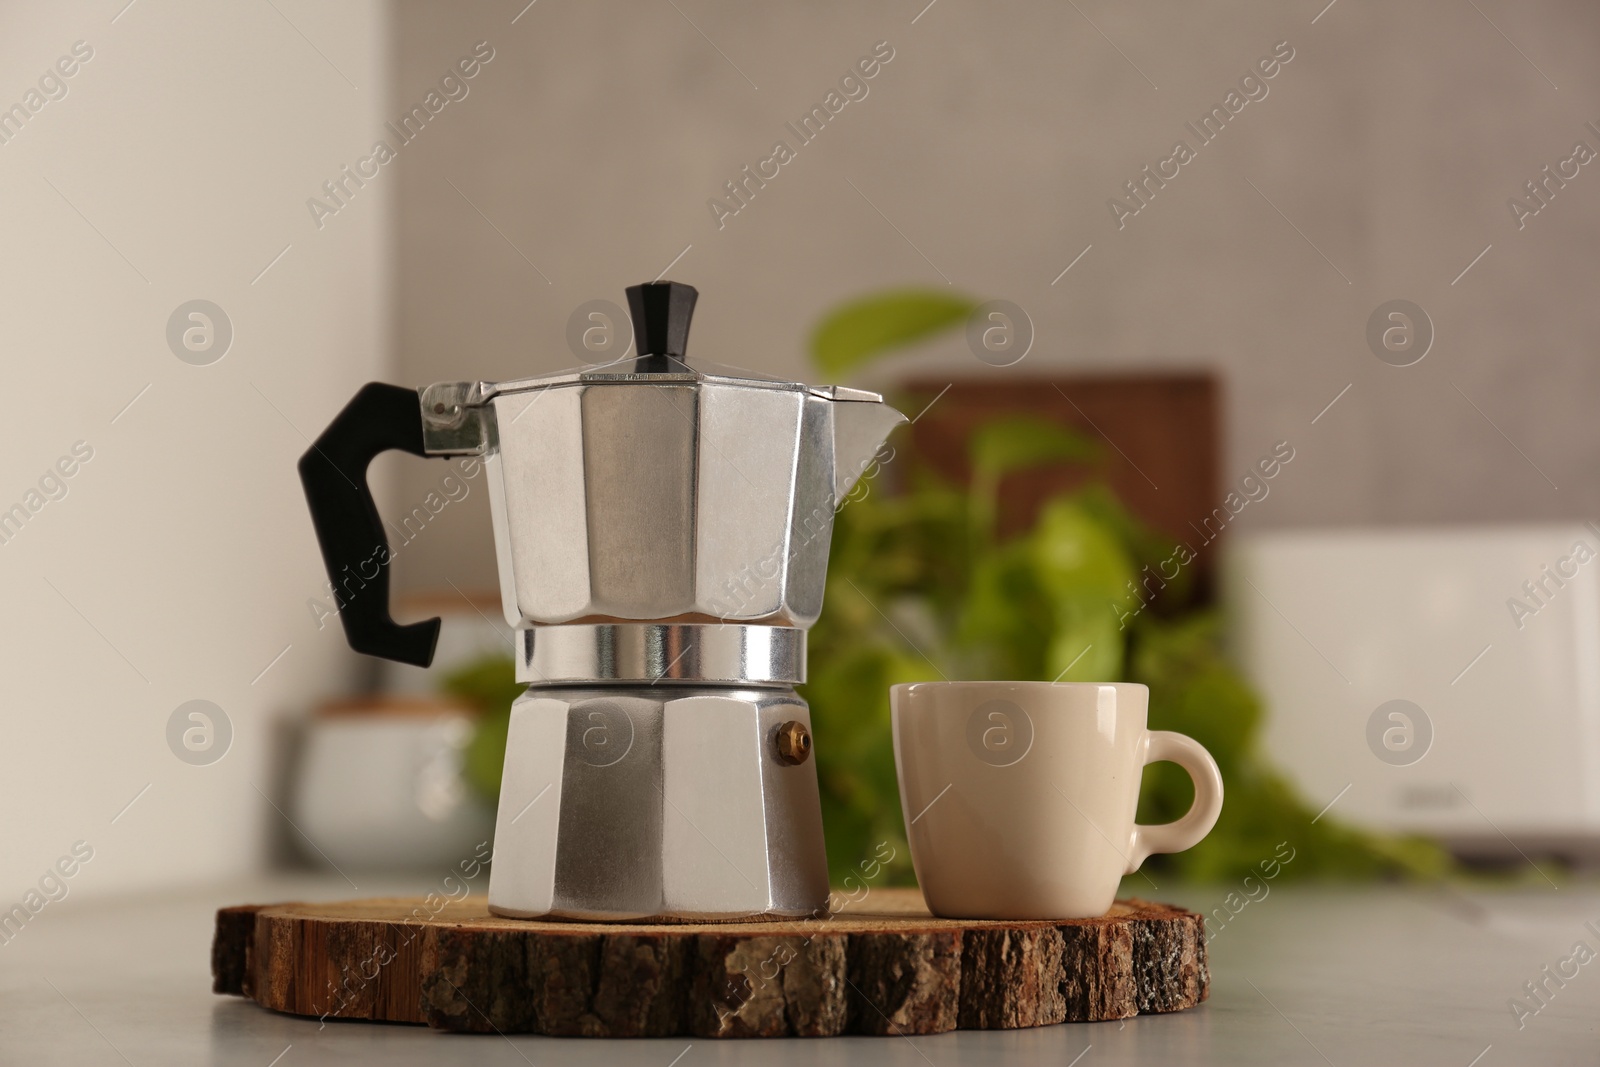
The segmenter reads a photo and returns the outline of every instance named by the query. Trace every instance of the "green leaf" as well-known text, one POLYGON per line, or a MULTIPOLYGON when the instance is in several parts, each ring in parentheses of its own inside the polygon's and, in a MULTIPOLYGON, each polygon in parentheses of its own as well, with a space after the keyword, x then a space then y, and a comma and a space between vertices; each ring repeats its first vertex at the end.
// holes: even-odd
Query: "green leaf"
POLYGON ((1120 609, 1130 606, 1133 594, 1129 587, 1137 572, 1125 546, 1110 529, 1070 496, 1056 498, 1042 508, 1031 538, 1032 556, 1041 586, 1060 601, 1081 601, 1093 604, 1096 611, 1116 619, 1120 609))
POLYGON ((972 299, 935 289, 907 288, 881 291, 841 305, 824 318, 813 333, 810 344, 812 360, 820 371, 838 378, 888 351, 899 348, 963 323, 977 305, 972 299))
POLYGON ((1056 628, 1056 607, 1039 577, 1026 541, 1018 541, 984 553, 976 560, 960 610, 959 633, 966 659, 976 668, 979 677, 1048 681, 1051 676, 1043 674, 1048 660, 1048 647, 1056 628))
POLYGON ((1105 682, 1123 679, 1125 642, 1115 612, 1084 604, 1080 609, 1059 611, 1055 630, 1048 648, 1042 680, 1065 682, 1105 682))
POLYGON ((504 710, 522 693, 526 686, 516 681, 514 662, 510 656, 488 655, 469 662, 446 677, 441 685, 445 692, 466 702, 486 714, 504 710))
POLYGON ((498 802, 508 736, 510 712, 509 707, 501 711, 484 715, 479 721, 476 729, 463 755, 463 772, 468 783, 490 802, 498 802))
POLYGON ((464 753, 463 768, 467 781, 492 803, 498 798, 508 730, 511 704, 527 687, 516 681, 514 661, 509 656, 489 655, 468 663, 445 678, 441 687, 448 693, 475 707, 480 713, 476 730, 464 753))

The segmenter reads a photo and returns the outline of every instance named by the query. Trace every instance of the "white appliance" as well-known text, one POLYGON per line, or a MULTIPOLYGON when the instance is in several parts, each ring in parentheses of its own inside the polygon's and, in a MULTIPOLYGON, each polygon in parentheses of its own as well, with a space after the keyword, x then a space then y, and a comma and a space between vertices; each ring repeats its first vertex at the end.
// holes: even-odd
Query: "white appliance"
POLYGON ((1266 748, 1314 804, 1353 822, 1435 836, 1461 853, 1516 856, 1518 851, 1600 856, 1600 528, 1591 522, 1531 526, 1469 526, 1413 529, 1282 531, 1242 537, 1228 556, 1224 584, 1238 657, 1266 701, 1266 748))

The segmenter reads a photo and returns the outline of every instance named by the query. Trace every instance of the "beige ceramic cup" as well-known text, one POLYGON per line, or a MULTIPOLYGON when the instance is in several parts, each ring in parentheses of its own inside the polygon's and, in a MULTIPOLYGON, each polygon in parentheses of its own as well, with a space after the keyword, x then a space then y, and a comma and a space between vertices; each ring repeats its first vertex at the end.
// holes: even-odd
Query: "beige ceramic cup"
POLYGON ((931 912, 951 918, 1050 919, 1099 916, 1111 908, 1121 876, 1136 871, 1148 855, 1189 849, 1209 832, 1220 814, 1224 787, 1215 761, 1199 743, 1179 733, 1147 730, 1148 688, 1136 683, 937 682, 895 685, 891 690, 893 742, 902 804, 914 868, 931 912), (1143 766, 1158 761, 1178 762, 1194 781, 1195 799, 1189 813, 1175 822, 1147 827, 1133 822, 1143 766))

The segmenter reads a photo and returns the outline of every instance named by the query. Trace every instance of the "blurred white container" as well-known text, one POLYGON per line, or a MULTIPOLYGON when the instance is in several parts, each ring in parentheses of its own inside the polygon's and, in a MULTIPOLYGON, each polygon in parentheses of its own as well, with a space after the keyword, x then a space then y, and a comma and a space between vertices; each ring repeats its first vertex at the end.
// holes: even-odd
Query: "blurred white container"
POLYGON ((326 705, 306 724, 299 762, 292 787, 291 818, 302 836, 298 842, 310 859, 342 869, 401 870, 455 866, 493 836, 493 812, 488 803, 473 793, 462 775, 462 755, 475 730, 476 717, 462 705, 438 698, 376 697, 326 705))
POLYGON ((399 599, 394 614, 396 619, 409 622, 439 616, 443 621, 433 664, 426 669, 387 660, 379 661, 378 687, 382 693, 428 695, 438 693, 445 678, 455 671, 485 657, 497 655, 510 659, 515 651, 513 631, 505 621, 498 591, 446 591, 406 595, 399 599))
POLYGON ((1336 800, 1332 813, 1381 827, 1430 834, 1462 852, 1517 857, 1516 848, 1600 855, 1600 532, 1591 524, 1472 526, 1426 529, 1282 531, 1247 537, 1233 547, 1225 584, 1239 657, 1267 701, 1266 749, 1319 807, 1336 800))

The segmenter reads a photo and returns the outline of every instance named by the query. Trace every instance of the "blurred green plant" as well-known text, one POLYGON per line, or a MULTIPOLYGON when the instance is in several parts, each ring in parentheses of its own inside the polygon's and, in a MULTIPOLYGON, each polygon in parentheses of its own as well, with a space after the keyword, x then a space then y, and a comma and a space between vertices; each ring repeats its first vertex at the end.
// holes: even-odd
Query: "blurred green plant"
MULTIPOLYGON (((823 615, 810 633, 808 681, 800 690, 811 706, 830 871, 836 883, 885 841, 896 849, 887 880, 901 884, 914 882, 899 801, 889 716, 889 686, 934 678, 1141 682, 1150 688, 1149 726, 1189 734, 1213 753, 1228 791, 1221 818, 1207 839, 1184 853, 1150 858, 1146 870, 1194 881, 1239 881, 1288 840, 1297 858, 1282 868, 1283 878, 1360 878, 1439 875, 1451 867, 1447 855, 1428 841, 1370 834, 1317 814, 1260 752, 1261 702, 1224 655, 1220 616, 1196 603, 1191 569, 1180 569, 1143 611, 1136 590, 1142 572, 1172 558, 1177 544, 1147 527, 1125 509, 1106 486, 1094 483, 1046 501, 1030 529, 1006 538, 996 532, 997 505, 1005 476, 1038 465, 1096 462, 1100 446, 1067 426, 1031 417, 1014 417, 982 425, 969 439, 970 480, 959 487, 921 466, 898 470, 899 491, 855 493, 836 514, 823 615)), ((812 338, 813 360, 830 376, 961 325, 976 302, 942 292, 901 289, 851 301, 823 320, 812 338)), ((467 754, 468 779, 489 797, 497 796, 511 700, 519 693, 510 658, 491 657, 451 674, 445 689, 481 708, 485 716, 467 754)), ((1186 811, 1194 795, 1186 773, 1164 762, 1146 768, 1138 819, 1148 823, 1175 820, 1186 811)))
MULTIPOLYGON (((883 840, 897 847, 892 880, 911 881, 892 752, 888 692, 892 684, 938 678, 1140 682, 1150 687, 1150 727, 1188 733, 1211 751, 1223 773, 1228 796, 1216 829, 1193 850, 1149 860, 1149 870, 1196 881, 1238 880, 1287 840, 1299 853, 1285 877, 1433 876, 1449 869, 1447 856, 1430 842, 1366 833, 1317 814, 1260 752, 1261 702, 1223 654, 1221 618, 1195 603, 1191 569, 1182 569, 1142 611, 1136 583, 1174 555, 1176 545, 1129 514, 1104 485, 1093 483, 1045 502, 1030 530, 1002 539, 994 528, 1001 483, 1009 473, 1043 464, 1094 463, 1100 447, 1066 426, 1032 417, 1013 417, 981 426, 969 439, 970 481, 961 488, 920 467, 900 470, 900 491, 857 493, 836 515, 824 612, 811 633, 806 697, 812 708, 831 871, 840 876, 883 840)), ((813 354, 819 367, 841 365, 821 344, 851 353, 850 366, 861 366, 888 349, 871 347, 876 300, 868 296, 828 318, 817 332, 813 354)), ((927 338, 954 326, 945 309, 970 302, 898 290, 883 296, 884 317, 895 322, 894 336, 927 338), (909 321, 920 305, 923 321, 909 321)), ((1148 767, 1138 813, 1142 823, 1176 820, 1194 796, 1187 775, 1171 763, 1148 767)))
POLYGON ((463 771, 468 783, 491 801, 497 801, 506 749, 511 704, 527 686, 516 681, 514 660, 509 656, 493 654, 471 661, 445 677, 443 684, 444 691, 476 709, 480 714, 479 724, 464 754, 463 771))

